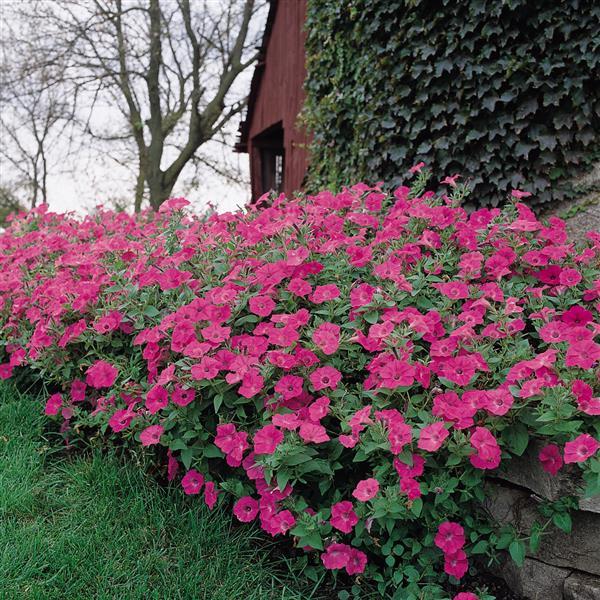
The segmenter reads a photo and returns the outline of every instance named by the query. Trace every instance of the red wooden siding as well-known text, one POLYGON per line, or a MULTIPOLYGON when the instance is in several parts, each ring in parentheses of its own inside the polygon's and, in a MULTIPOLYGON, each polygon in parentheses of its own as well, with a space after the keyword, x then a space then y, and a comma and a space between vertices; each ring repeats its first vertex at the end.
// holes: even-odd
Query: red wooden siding
POLYGON ((284 166, 283 191, 288 195, 301 188, 307 167, 307 135, 297 124, 298 115, 304 103, 305 55, 305 38, 304 25, 306 13, 306 0, 271 0, 271 12, 265 35, 264 59, 255 69, 246 122, 241 125, 241 137, 237 149, 249 152, 252 193, 252 200, 256 200, 260 193, 261 167, 259 150, 253 146, 253 138, 279 122, 283 124, 284 149, 285 153, 284 166))

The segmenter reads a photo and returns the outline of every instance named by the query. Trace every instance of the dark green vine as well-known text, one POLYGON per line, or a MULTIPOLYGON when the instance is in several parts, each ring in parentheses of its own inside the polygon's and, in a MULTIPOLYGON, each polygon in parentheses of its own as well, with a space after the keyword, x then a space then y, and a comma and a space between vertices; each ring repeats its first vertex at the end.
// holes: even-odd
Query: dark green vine
POLYGON ((459 172, 474 184, 474 201, 497 205, 511 188, 521 187, 534 193, 533 202, 539 204, 561 199, 571 192, 566 182, 600 156, 600 5, 592 0, 309 0, 307 19, 307 103, 305 111, 306 124, 313 133, 309 187, 335 187, 355 181, 400 183, 411 165, 423 160, 433 171, 450 175, 459 172))

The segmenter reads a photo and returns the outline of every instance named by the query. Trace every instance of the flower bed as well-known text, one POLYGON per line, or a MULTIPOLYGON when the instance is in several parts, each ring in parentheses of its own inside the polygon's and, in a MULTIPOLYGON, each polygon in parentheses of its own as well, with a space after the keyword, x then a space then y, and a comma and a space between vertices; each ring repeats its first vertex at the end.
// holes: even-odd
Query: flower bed
MULTIPOLYGON (((38 374, 51 392, 44 411, 60 421, 66 439, 96 430, 130 444, 167 447, 169 480, 179 479, 186 494, 200 496, 210 508, 227 496, 234 497, 233 513, 244 523, 256 519, 271 536, 288 535, 305 555, 305 573, 314 576, 323 568, 373 581, 382 593, 395 590, 398 598, 447 598, 450 592, 459 600, 477 598, 458 584, 478 556, 493 556, 506 549, 518 564, 524 560, 526 543, 539 544, 537 529, 527 539, 512 527, 492 525, 479 508, 484 500, 483 477, 527 449, 530 438, 542 439, 541 464, 548 473, 557 473, 565 462, 580 466, 590 496, 600 490, 598 371, 600 345, 593 340, 600 330, 600 233, 590 233, 585 248, 568 244, 563 221, 554 217, 544 226, 516 196, 503 211, 484 209, 468 214, 458 205, 465 189, 451 186, 449 197, 424 192, 424 174, 411 189, 401 186, 392 195, 360 183, 336 195, 326 191, 308 198, 278 199, 269 206, 202 219, 186 214, 184 199, 168 200, 160 213, 136 217, 103 210, 82 220, 37 209, 16 221, 0 238, 0 314, 4 357, 0 369, 3 379, 22 367, 38 374)), ((567 527, 568 502, 547 507, 545 514, 560 527, 567 527)))

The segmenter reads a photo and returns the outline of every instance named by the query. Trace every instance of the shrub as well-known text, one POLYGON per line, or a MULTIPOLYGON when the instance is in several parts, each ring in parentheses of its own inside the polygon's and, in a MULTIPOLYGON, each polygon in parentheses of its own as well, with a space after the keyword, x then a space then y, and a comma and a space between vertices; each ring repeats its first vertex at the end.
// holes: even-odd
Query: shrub
MULTIPOLYGON (((412 188, 400 187, 390 195, 360 183, 337 194, 326 192, 304 198, 274 198, 272 205, 200 219, 186 213, 184 199, 171 199, 158 214, 129 215, 102 210, 82 219, 49 213, 42 206, 17 221, 0 237, 0 310, 5 357, 0 372, 7 379, 17 367, 37 374, 50 390, 45 412, 59 419, 66 440, 101 433, 130 444, 164 448, 169 480, 180 478, 185 493, 202 497, 210 508, 228 496, 235 500, 233 512, 241 522, 257 520, 269 535, 291 535, 309 576, 324 568, 369 580, 400 598, 448 598, 479 555, 493 557, 498 549, 507 549, 517 562, 523 561, 526 539, 521 533, 489 523, 479 507, 484 498, 483 477, 525 450, 532 437, 546 442, 539 459, 546 472, 557 473, 566 461, 582 468, 589 495, 599 492, 600 462, 597 458, 600 402, 592 390, 598 385, 600 272, 600 234, 591 231, 583 248, 568 243, 563 221, 554 217, 544 226, 518 198, 528 195, 515 189, 506 209, 481 209, 468 215, 459 205, 466 191, 450 183, 447 196, 424 192, 427 172, 421 171, 412 188)), ((535 546, 546 525, 542 521, 530 543, 535 546)), ((564 503, 545 514, 562 514, 564 503)))

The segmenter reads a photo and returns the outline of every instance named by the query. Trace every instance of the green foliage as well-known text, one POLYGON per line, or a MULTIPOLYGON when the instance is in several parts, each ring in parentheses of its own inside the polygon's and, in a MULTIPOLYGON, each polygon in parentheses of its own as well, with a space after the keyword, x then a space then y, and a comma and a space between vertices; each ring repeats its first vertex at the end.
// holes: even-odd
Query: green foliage
POLYGON ((475 201, 498 204, 510 189, 522 187, 534 193, 532 200, 538 204, 560 199, 571 192, 565 181, 599 155, 600 88, 597 84, 600 52, 600 5, 590 0, 506 0, 498 2, 482 0, 346 0, 335 2, 309 0, 307 20, 307 92, 306 123, 315 135, 311 150, 311 185, 315 188, 362 180, 399 183, 408 167, 422 160, 437 173, 460 173, 473 181, 475 201))

